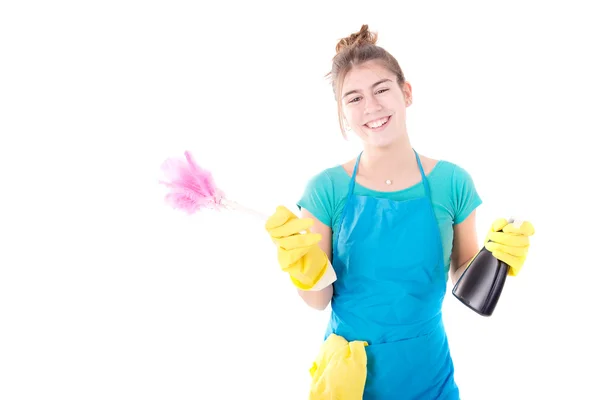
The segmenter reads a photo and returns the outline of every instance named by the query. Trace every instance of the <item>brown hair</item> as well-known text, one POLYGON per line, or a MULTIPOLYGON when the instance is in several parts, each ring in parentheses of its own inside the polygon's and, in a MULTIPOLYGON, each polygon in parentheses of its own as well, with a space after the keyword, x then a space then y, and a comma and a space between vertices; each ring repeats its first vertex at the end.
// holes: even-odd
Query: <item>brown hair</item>
POLYGON ((326 76, 330 78, 333 87, 334 95, 338 105, 338 117, 341 131, 344 137, 346 137, 345 130, 343 124, 343 115, 341 101, 341 96, 342 84, 347 74, 353 66, 358 66, 368 61, 376 60, 396 75, 398 84, 402 87, 405 82, 404 74, 396 59, 384 49, 376 45, 378 34, 369 31, 368 25, 363 24, 359 32, 353 33, 349 36, 340 40, 336 46, 336 54, 332 61, 332 69, 326 76))

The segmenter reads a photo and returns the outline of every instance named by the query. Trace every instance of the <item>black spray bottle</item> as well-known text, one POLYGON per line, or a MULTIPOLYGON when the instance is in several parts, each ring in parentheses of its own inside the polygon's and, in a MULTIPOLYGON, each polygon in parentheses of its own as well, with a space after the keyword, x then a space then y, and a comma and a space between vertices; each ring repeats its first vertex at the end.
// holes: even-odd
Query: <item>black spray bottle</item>
MULTIPOLYGON (((457 282, 452 291, 453 295, 468 307, 477 313, 483 316, 491 316, 497 304, 503 289, 509 268, 507 264, 495 258, 490 251, 483 247, 469 265, 457 282)), ((519 227, 522 222, 512 218, 507 221, 519 227)))

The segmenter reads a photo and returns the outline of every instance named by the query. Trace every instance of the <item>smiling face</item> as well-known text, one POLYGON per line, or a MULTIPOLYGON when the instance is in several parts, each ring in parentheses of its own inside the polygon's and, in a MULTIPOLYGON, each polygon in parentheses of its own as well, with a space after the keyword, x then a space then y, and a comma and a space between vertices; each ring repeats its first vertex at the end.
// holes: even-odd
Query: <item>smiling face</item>
POLYGON ((405 114, 406 107, 410 105, 412 96, 410 84, 406 81, 402 88, 398 83, 396 75, 376 61, 369 61, 354 67, 346 75, 341 89, 342 96, 341 101, 344 117, 350 127, 366 146, 386 147, 398 141, 406 132, 405 114))

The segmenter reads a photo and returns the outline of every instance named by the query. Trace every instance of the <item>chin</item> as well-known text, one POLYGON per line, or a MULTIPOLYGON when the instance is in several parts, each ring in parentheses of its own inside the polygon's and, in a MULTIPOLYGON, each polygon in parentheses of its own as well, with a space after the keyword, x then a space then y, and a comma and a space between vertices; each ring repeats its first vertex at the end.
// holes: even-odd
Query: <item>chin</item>
POLYGON ((371 146, 381 148, 388 147, 400 141, 400 135, 385 135, 385 137, 380 137, 372 136, 368 138, 367 143, 371 146))

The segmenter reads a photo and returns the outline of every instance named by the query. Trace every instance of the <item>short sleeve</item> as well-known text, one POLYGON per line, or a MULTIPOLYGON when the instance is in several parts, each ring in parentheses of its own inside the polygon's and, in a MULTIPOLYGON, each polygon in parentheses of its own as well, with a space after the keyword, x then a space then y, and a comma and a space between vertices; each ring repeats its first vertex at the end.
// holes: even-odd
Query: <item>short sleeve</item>
POLYGON ((468 172, 459 166, 456 166, 453 176, 452 183, 452 198, 454 209, 454 224, 458 224, 464 221, 482 202, 472 178, 468 172))
POLYGON ((297 203, 298 208, 300 209, 304 208, 312 214, 321 222, 327 226, 331 227, 334 213, 333 188, 333 182, 327 171, 324 171, 312 177, 308 182, 300 199, 297 203))

